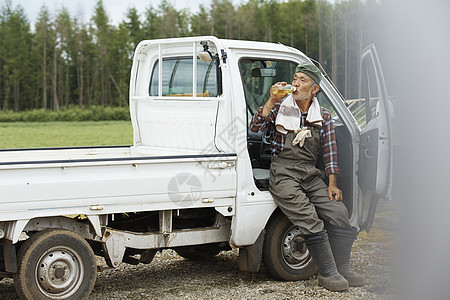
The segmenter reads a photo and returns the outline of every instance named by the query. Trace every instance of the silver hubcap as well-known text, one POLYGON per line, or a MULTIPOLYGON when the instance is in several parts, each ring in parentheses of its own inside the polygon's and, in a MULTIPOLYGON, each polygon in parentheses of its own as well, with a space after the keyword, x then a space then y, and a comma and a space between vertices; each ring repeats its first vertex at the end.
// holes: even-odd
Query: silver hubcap
POLYGON ((44 295, 51 299, 64 299, 70 296, 77 291, 83 280, 83 276, 84 272, 83 268, 82 259, 78 253, 70 247, 62 246, 58 246, 49 249, 46 253, 41 256, 36 267, 36 284, 44 295))
POLYGON ((303 236, 301 234, 299 226, 291 226, 286 232, 283 237, 283 243, 281 249, 283 258, 285 262, 289 266, 294 269, 302 269, 311 263, 311 257, 307 248, 305 244, 303 236))

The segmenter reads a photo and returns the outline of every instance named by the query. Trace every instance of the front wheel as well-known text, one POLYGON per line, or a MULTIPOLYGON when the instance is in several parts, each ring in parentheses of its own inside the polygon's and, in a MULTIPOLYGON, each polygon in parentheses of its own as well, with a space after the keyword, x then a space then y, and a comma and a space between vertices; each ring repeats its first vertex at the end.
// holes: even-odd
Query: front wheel
POLYGON ((317 267, 310 254, 307 248, 303 237, 298 226, 292 224, 282 212, 278 209, 272 217, 266 227, 266 231, 263 249, 263 261, 269 273, 274 277, 281 280, 295 281, 308 279, 317 272, 317 267))
POLYGON ((96 261, 95 256, 89 244, 80 236, 70 231, 50 229, 36 233, 26 240, 19 250, 18 255, 18 271, 14 276, 14 283, 17 292, 21 298, 37 300, 44 299, 87 299, 94 286, 96 277, 96 261))

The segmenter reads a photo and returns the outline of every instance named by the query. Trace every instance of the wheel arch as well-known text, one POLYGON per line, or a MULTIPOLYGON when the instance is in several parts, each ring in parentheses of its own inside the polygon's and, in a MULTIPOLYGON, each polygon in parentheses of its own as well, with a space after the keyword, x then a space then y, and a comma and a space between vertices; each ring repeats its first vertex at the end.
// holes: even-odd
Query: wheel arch
POLYGON ((282 214, 281 210, 278 206, 274 206, 270 213, 265 220, 266 223, 263 229, 259 232, 256 240, 253 244, 239 248, 239 269, 242 271, 251 272, 255 272, 259 271, 262 262, 263 252, 263 248, 266 230, 265 230, 270 223, 273 222, 272 220, 276 219, 278 215, 282 214))
POLYGON ((257 205, 241 206, 237 207, 236 215, 233 217, 230 244, 235 247, 242 247, 254 245, 262 231, 267 225, 277 208, 277 206, 272 200, 270 203, 257 205))
POLYGON ((96 237, 101 238, 101 223, 100 216, 87 216, 88 222, 80 222, 72 218, 60 216, 56 217, 42 217, 30 219, 25 219, 3 222, 4 239, 8 240, 15 244, 18 242, 23 231, 40 231, 51 228, 54 229, 63 229, 72 231, 77 233, 85 239, 96 239, 96 237))
POLYGON ((265 227, 266 229, 268 225, 275 219, 280 215, 284 215, 284 214, 281 210, 279 206, 277 206, 272 212, 266 223, 265 227))

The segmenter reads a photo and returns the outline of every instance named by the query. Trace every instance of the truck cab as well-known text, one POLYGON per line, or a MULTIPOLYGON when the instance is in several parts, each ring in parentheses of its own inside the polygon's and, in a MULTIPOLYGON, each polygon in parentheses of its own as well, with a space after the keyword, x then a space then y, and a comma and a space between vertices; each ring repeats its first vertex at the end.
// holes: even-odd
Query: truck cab
MULTIPOLYGON (((262 248, 271 247, 263 243, 262 229, 285 218, 278 210, 268 190, 269 169, 271 160, 269 140, 271 132, 254 133, 249 130, 250 121, 257 109, 268 100, 270 87, 277 82, 291 80, 296 65, 303 61, 312 61, 299 50, 279 44, 218 39, 214 37, 198 37, 177 39, 143 41, 136 49, 130 85, 130 103, 134 128, 135 148, 156 147, 167 147, 217 155, 222 154, 236 154, 236 161, 232 163, 224 161, 218 164, 236 174, 235 200, 227 210, 227 216, 231 217, 230 246, 242 248, 242 257, 246 256, 245 247, 260 242, 262 248)), ((370 230, 378 199, 389 198, 392 169, 391 135, 388 97, 375 46, 364 49, 361 64, 360 99, 345 100, 330 80, 324 73, 318 97, 320 104, 332 112, 335 127, 338 151, 338 162, 341 170, 338 181, 344 196, 344 202, 349 212, 351 224, 359 230, 370 230)), ((279 263, 297 271, 308 269, 308 254, 305 245, 290 245, 299 242, 299 231, 291 224, 282 230, 282 238, 277 243, 289 246, 279 250, 283 258, 279 263)), ((227 184, 225 176, 217 175, 214 185, 227 184)), ((249 261, 244 259, 240 269, 258 268, 249 266, 249 261)), ((270 258, 266 263, 272 264, 274 258, 270 258)), ((204 176, 212 175, 205 169, 204 176)))

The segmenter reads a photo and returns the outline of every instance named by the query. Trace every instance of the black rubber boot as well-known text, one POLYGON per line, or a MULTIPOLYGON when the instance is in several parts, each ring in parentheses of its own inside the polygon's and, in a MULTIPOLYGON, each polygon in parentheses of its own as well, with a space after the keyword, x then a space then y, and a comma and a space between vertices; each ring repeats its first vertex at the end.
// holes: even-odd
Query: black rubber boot
POLYGON ((349 286, 353 287, 362 286, 365 284, 365 277, 355 272, 351 268, 350 257, 353 243, 357 236, 356 228, 349 228, 333 226, 328 224, 327 227, 330 245, 332 249, 333 254, 336 265, 339 272, 349 283, 349 286))
POLYGON ((348 290, 349 286, 347 281, 338 271, 335 263, 330 245, 328 239, 327 232, 323 231, 316 234, 306 235, 304 236, 306 245, 318 267, 319 271, 318 278, 318 284, 323 287, 331 291, 344 291, 348 290))

